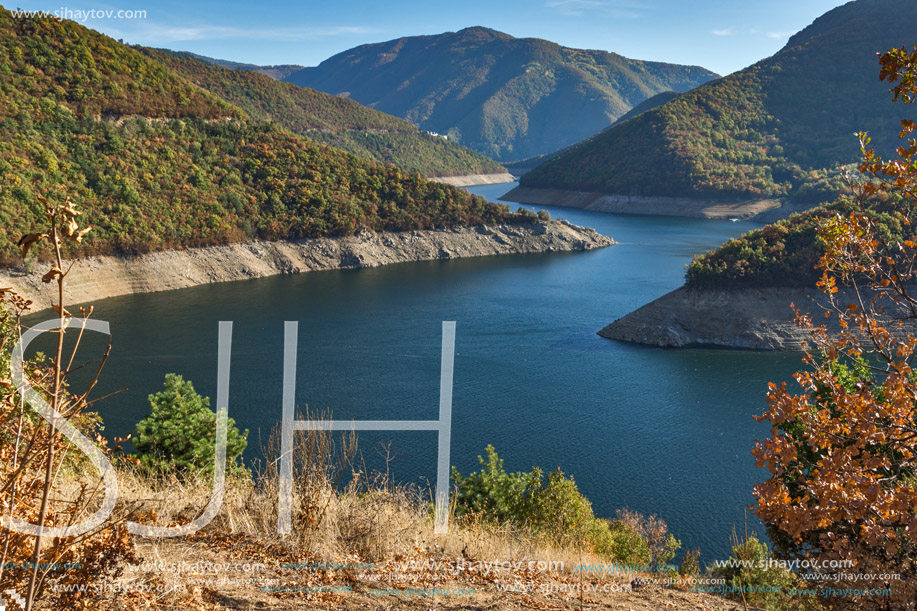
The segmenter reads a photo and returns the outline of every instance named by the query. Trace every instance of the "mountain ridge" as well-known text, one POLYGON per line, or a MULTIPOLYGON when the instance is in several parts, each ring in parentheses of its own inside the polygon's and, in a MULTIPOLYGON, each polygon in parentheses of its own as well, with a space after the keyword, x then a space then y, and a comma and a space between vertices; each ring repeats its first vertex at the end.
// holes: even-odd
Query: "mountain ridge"
POLYGON ((286 80, 336 95, 344 95, 361 103, 408 120, 426 130, 441 133, 497 160, 511 161, 554 151, 595 133, 645 99, 668 89, 687 90, 718 76, 700 67, 634 60, 607 51, 572 49, 543 39, 519 38, 480 25, 435 35, 404 37, 384 42, 361 45, 335 55, 318 65, 290 75, 286 80))
POLYGON ((505 173, 505 168, 475 152, 443 139, 422 132, 410 122, 361 105, 354 101, 277 80, 255 71, 239 70, 207 62, 190 53, 138 47, 141 52, 170 68, 197 85, 244 110, 251 118, 261 121, 273 121, 296 133, 381 163, 390 163, 410 172, 418 172, 428 177, 505 173))
POLYGON ((917 6, 892 0, 856 0, 826 13, 793 37, 778 53, 736 73, 711 82, 580 143, 529 172, 520 180, 523 187, 576 190, 621 195, 668 196, 738 199, 784 198, 794 202, 813 204, 831 200, 844 190, 837 170, 858 159, 859 148, 853 133, 862 129, 879 135, 874 142, 881 150, 892 150, 898 142, 887 134, 897 133, 899 115, 878 81, 876 53, 917 40, 917 6))
POLYGON ((281 81, 291 74, 305 68, 305 66, 294 64, 260 65, 215 58, 198 54, 188 51, 177 51, 165 48, 151 48, 152 50, 166 53, 181 57, 199 61, 213 65, 235 70, 256 72, 277 80, 281 81))

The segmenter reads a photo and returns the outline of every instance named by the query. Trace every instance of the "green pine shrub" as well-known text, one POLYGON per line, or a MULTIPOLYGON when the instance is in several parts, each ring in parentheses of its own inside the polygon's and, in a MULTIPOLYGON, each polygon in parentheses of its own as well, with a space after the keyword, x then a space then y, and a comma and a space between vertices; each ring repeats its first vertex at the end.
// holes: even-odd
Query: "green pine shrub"
MULTIPOLYGON (((179 374, 166 374, 163 391, 149 395, 151 414, 137 424, 133 442, 137 451, 136 455, 143 467, 155 471, 169 471, 181 474, 198 473, 208 474, 213 472, 215 455, 216 415, 209 407, 209 398, 203 397, 195 391, 191 382, 184 380, 179 374)), ((238 459, 247 445, 248 430, 240 432, 233 419, 229 417, 227 432, 227 474, 241 474, 244 470, 238 459)))

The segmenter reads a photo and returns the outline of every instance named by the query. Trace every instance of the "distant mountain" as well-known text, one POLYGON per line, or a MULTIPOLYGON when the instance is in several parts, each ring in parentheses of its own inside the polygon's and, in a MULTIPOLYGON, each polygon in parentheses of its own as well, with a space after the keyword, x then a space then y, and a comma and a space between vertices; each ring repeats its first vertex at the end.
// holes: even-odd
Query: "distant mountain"
POLYGON ((541 39, 519 39, 491 29, 475 27, 438 35, 408 37, 381 43, 364 45, 333 56, 316 67, 293 73, 285 80, 337 95, 344 95, 376 109, 405 118, 426 130, 441 133, 495 159, 509 161, 550 153, 598 132, 645 99, 667 90, 687 91, 718 76, 701 67, 639 61, 602 51, 570 49, 541 39))
POLYGON ((887 85, 879 84, 877 54, 894 46, 917 44, 917 3, 894 0, 856 0, 827 13, 793 37, 780 52, 742 71, 705 85, 589 139, 525 174, 520 184, 527 188, 556 189, 626 195, 745 199, 781 197, 806 204, 830 200, 843 188, 836 171, 839 165, 856 162, 860 152, 853 132, 864 130, 877 135, 874 146, 888 152, 895 144, 903 107, 891 103, 887 85))
MULTIPOLYGON (((81 245, 65 244, 69 254, 132 253, 243 241, 253 238, 278 239, 349 235, 362 230, 400 230, 467 225, 518 219, 502 207, 462 190, 429 181, 395 167, 376 163, 298 135, 275 123, 252 119, 241 109, 193 83, 155 59, 74 22, 41 17, 15 17, 0 6, 0 265, 20 264, 17 238, 46 226, 45 212, 35 196, 44 195, 56 203, 68 195, 83 212, 81 223, 93 228, 81 245)), ((37 245, 39 256, 48 257, 50 245, 46 239, 37 245)))
POLYGON ((612 126, 620 124, 637 116, 643 113, 658 107, 680 96, 683 92, 671 91, 664 91, 642 102, 620 117, 615 122, 612 126))
POLYGON ((270 78, 257 72, 231 69, 207 62, 193 54, 137 47, 143 52, 203 88, 244 110, 252 119, 276 122, 290 130, 379 162, 391 163, 411 172, 418 172, 428 177, 499 173, 506 170, 494 161, 444 138, 428 135, 407 121, 361 105, 357 102, 270 78))
POLYGON ((179 57, 183 57, 198 60, 206 63, 231 69, 256 72, 270 77, 276 80, 283 80, 291 74, 300 71, 306 67, 295 64, 271 65, 265 66, 253 64, 236 62, 209 57, 185 51, 174 51, 167 49, 154 49, 179 57))
MULTIPOLYGON (((620 117, 610 126, 606 130, 643 113, 647 111, 662 105, 682 94, 680 92, 670 91, 665 91, 645 100, 620 117)), ((528 171, 546 161, 562 154, 571 147, 566 147, 553 152, 528 158, 513 162, 503 163, 510 171, 519 172, 528 171)))

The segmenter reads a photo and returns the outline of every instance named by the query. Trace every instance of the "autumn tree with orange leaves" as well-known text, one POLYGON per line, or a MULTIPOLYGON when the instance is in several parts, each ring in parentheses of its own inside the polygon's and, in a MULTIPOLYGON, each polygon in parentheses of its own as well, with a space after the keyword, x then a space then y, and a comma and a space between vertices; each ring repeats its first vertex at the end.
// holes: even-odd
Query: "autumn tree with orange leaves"
MULTIPOLYGON (((917 204, 917 145, 914 121, 904 120, 899 134, 903 141, 895 159, 885 160, 870 148, 867 134, 859 134, 863 155, 858 174, 846 177, 853 190, 853 212, 828 219, 818 234, 824 245, 819 288, 830 296, 830 308, 824 314, 836 331, 832 332, 808 315, 797 314, 798 322, 812 331, 813 345, 805 359, 810 369, 794 375, 802 394, 791 393, 786 384, 770 385, 767 411, 758 419, 772 424, 772 437, 757 443, 753 452, 759 465, 768 469, 771 478, 755 487, 758 514, 765 524, 780 556, 813 561, 850 561, 846 568, 818 572, 874 575, 869 581, 834 576, 820 584, 836 590, 827 594, 826 603, 837 608, 917 609, 917 373, 914 362, 917 351, 917 242, 912 222, 917 204), (835 593, 842 587, 891 589, 879 595, 862 596, 854 602, 835 593), (892 211, 901 233, 896 236, 874 220, 879 208, 892 211)), ((917 100, 917 46, 913 52, 898 48, 881 55, 881 79, 893 85, 894 100, 909 104, 917 100)))

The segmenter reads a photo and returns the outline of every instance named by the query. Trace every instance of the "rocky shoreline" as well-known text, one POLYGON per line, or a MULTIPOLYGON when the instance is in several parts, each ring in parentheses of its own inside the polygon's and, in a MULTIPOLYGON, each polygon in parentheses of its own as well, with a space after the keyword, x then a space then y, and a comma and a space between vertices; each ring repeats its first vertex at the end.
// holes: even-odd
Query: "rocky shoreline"
POLYGON ((781 204, 778 200, 770 199, 729 202, 685 197, 642 196, 616 195, 596 192, 573 191, 554 189, 533 188, 518 186, 502 197, 502 200, 531 205, 549 205, 570 207, 609 213, 675 216, 718 219, 749 219, 756 220, 766 214, 780 218, 789 214, 780 215, 781 204))
MULTIPOLYGON (((296 241, 271 242, 260 240, 227 245, 157 252, 135 256, 101 256, 82 259, 75 264, 67 277, 68 303, 83 303, 121 295, 179 289, 204 284, 318 270, 371 267, 402 262, 521 253, 581 251, 613 245, 614 241, 592 229, 580 227, 564 221, 533 221, 529 223, 400 232, 367 232, 344 238, 319 238, 296 241)), ((51 307, 56 285, 41 283, 47 265, 35 264, 33 272, 0 267, 0 286, 10 287, 34 302, 33 311, 51 307)))
MULTIPOLYGON (((804 313, 811 313, 817 325, 827 322, 820 318, 827 304, 827 297, 817 289, 795 288, 702 289, 683 287, 665 295, 606 326, 598 334, 606 338, 663 347, 715 347, 762 350, 800 350, 809 338, 809 332, 796 326, 790 303, 794 304, 804 313)), ((844 304, 854 301, 854 297, 842 291, 835 296, 838 302, 844 304)), ((829 319, 829 330, 837 331, 835 318, 829 319)))
POLYGON ((462 187, 483 185, 509 183, 514 182, 517 178, 509 173, 486 174, 479 174, 456 176, 430 177, 429 180, 446 184, 453 186, 462 187))

